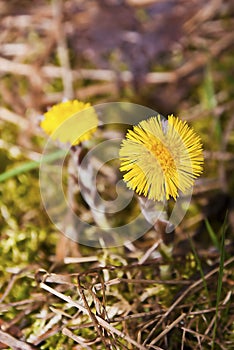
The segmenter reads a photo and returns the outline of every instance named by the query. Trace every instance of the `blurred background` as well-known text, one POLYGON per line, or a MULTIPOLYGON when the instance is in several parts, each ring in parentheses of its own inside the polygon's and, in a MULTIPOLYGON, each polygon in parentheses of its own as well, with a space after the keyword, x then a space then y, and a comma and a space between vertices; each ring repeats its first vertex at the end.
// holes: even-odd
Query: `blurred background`
MULTIPOLYGON (((28 297, 28 282, 23 274, 21 285, 6 289, 14 271, 24 269, 29 276, 39 266, 50 267, 56 253, 56 243, 59 236, 45 213, 41 202, 38 181, 38 165, 46 138, 39 126, 40 116, 52 105, 61 102, 64 98, 71 99, 75 98, 95 104, 106 102, 128 101, 149 107, 164 115, 173 114, 189 122, 201 137, 204 145, 205 171, 195 185, 193 198, 189 212, 178 231, 173 249, 175 255, 186 255, 189 250, 187 237, 185 233, 189 232, 193 237, 200 255, 205 259, 212 256, 215 240, 210 239, 204 219, 207 218, 219 241, 226 215, 228 226, 226 239, 227 251, 233 252, 234 217, 233 213, 234 203, 234 64, 234 2, 226 0, 69 0, 7 1, 0 0, 0 231, 1 275, 2 296, 12 302, 28 297)), ((13 311, 10 317, 7 313, 7 318, 16 317, 13 311)))
MULTIPOLYGON (((233 57, 233 16, 234 8, 231 1, 170 1, 131 0, 69 1, 33 1, 0 1, 1 25, 0 66, 0 93, 1 103, 0 110, 1 146, 0 171, 3 173, 16 167, 26 160, 38 161, 46 138, 39 126, 40 116, 52 105, 61 102, 64 98, 71 99, 75 98, 96 104, 105 102, 120 101, 134 102, 149 107, 166 116, 172 113, 189 122, 201 136, 205 152, 205 169, 202 178, 198 180, 194 192, 201 207, 205 209, 205 215, 211 215, 213 220, 223 222, 226 210, 233 206, 234 126, 233 103, 234 86, 233 57)), ((1 226, 7 225, 8 214, 19 225, 23 224, 27 225, 34 220, 41 220, 41 206, 38 194, 37 178, 38 170, 24 173, 1 184, 1 196, 3 209, 9 213, 1 218, 1 226)), ((201 220, 201 213, 195 208, 196 215, 188 225, 201 220)))

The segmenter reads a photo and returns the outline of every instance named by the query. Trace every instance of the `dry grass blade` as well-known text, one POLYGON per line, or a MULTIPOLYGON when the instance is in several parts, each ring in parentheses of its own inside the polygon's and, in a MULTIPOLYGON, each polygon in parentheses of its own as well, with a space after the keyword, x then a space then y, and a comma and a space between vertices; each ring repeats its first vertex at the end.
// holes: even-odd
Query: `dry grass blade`
MULTIPOLYGON (((159 341, 161 339, 169 332, 181 321, 185 318, 186 314, 184 313, 182 313, 179 317, 170 324, 166 326, 166 328, 155 338, 150 342, 149 347, 153 345, 159 341)), ((154 328, 153 330, 155 330, 154 328)))
POLYGON ((20 126, 21 129, 26 130, 29 128, 29 124, 28 120, 27 120, 21 116, 11 111, 10 110, 3 107, 0 107, 0 119, 20 126))
MULTIPOLYGON (((134 340, 129 337, 129 336, 118 330, 112 326, 107 322, 100 317, 96 315, 96 319, 101 326, 111 333, 113 333, 119 337, 124 339, 137 348, 135 349, 146 350, 147 350, 147 348, 139 344, 134 340)), ((71 298, 59 292, 42 282, 41 284, 40 282, 40 287, 45 290, 46 290, 52 294, 65 301, 69 304, 75 307, 82 312, 87 315, 89 315, 88 310, 77 302, 72 300, 71 298)))
POLYGON ((86 309, 88 313, 90 318, 92 321, 97 333, 100 337, 104 346, 107 347, 108 339, 108 337, 107 341, 102 332, 102 330, 99 326, 99 324, 96 317, 91 310, 88 303, 84 293, 84 291, 80 283, 80 279, 78 275, 78 285, 79 293, 81 297, 86 309))
POLYGON ((76 342, 82 346, 82 348, 80 349, 92 350, 92 349, 89 345, 85 344, 85 339, 84 339, 81 337, 75 335, 67 328, 65 326, 62 330, 62 333, 72 339, 76 342))
POLYGON ((54 15, 55 33, 58 45, 58 54, 60 63, 63 68, 62 72, 62 76, 64 91, 64 96, 68 99, 73 99, 74 97, 73 85, 73 81, 68 51, 68 48, 64 31, 63 19, 63 15, 64 7, 63 9, 64 2, 61 0, 54 0, 52 3, 52 7, 54 15))
MULTIPOLYGON (((187 294, 203 283, 203 279, 201 278, 190 286, 185 291, 171 306, 164 315, 163 318, 166 318, 171 312, 175 307, 177 305, 182 301, 187 294)), ((217 267, 205 275, 204 278, 206 280, 208 279, 219 271, 219 267, 217 267)), ((234 256, 226 261, 224 265, 225 267, 234 262, 234 256)))
POLYGON ((7 287, 4 292, 1 296, 0 301, 1 304, 3 301, 7 296, 10 292, 13 287, 15 282, 17 279, 17 275, 13 275, 8 284, 7 287))
POLYGON ((32 350, 36 349, 36 348, 25 342, 19 340, 15 338, 7 333, 6 333, 1 330, 0 331, 0 342, 7 345, 9 347, 14 350, 24 349, 25 350, 32 350))
POLYGON ((96 256, 89 256, 85 257, 65 257, 64 260, 64 264, 78 264, 82 263, 93 262, 98 261, 98 257, 96 256))
POLYGON ((150 256, 159 246, 162 242, 162 240, 160 239, 152 245, 145 253, 140 259, 139 261, 139 265, 140 264, 146 263, 145 262, 150 256))
POLYGON ((191 18, 185 23, 185 28, 189 31, 193 30, 197 25, 207 20, 213 16, 219 9, 222 3, 222 0, 212 0, 204 6, 191 18))
MULTIPOLYGON (((180 303, 190 292, 195 290, 199 285, 201 288, 204 280, 201 278, 186 289, 176 300, 170 307, 162 316, 159 321, 154 327, 149 334, 144 342, 144 345, 146 345, 148 341, 151 337, 154 332, 163 322, 168 316, 180 303)), ((206 280, 208 279, 219 271, 219 267, 217 267, 204 276, 205 281, 206 280)), ((228 266, 230 264, 234 262, 234 257, 231 258, 225 262, 224 266, 228 266)))

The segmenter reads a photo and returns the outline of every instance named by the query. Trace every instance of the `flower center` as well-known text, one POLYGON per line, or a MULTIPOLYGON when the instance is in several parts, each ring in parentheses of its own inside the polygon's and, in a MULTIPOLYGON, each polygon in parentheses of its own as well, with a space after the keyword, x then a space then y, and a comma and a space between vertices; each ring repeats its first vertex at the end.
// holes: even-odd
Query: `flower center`
POLYGON ((170 169, 176 169, 175 161, 174 160, 171 154, 168 150, 163 144, 163 143, 158 140, 154 140, 154 142, 150 145, 148 149, 152 153, 159 163, 163 171, 163 172, 167 172, 170 169))

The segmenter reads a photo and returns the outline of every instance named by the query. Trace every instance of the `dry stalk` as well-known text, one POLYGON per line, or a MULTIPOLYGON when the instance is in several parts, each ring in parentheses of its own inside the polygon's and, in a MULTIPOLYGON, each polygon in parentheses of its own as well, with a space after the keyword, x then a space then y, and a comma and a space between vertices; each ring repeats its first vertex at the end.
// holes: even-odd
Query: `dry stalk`
POLYGON ((174 320, 171 324, 167 325, 165 329, 154 339, 153 339, 149 345, 150 346, 154 345, 157 342, 162 338, 169 332, 184 318, 185 318, 186 314, 184 313, 182 313, 178 318, 174 320))
POLYGON ((76 342, 82 346, 81 350, 82 349, 91 350, 93 349, 86 344, 85 343, 85 339, 83 339, 83 338, 76 335, 71 332, 68 328, 64 327, 62 330, 62 333, 72 339, 76 342))
POLYGON ((33 350, 36 348, 30 345, 25 342, 19 340, 15 338, 7 333, 6 333, 1 330, 0 331, 0 342, 7 345, 8 346, 12 349, 15 350, 23 349, 26 350, 33 350))
MULTIPOLYGON (((192 291, 198 287, 202 287, 203 283, 203 279, 201 278, 186 289, 176 300, 170 307, 162 316, 159 321, 154 327, 149 334, 143 344, 146 345, 149 340, 154 332, 163 322, 168 316, 183 299, 192 291)), ((208 279, 219 271, 219 267, 217 267, 211 271, 204 276, 205 281, 206 280, 208 279)), ((224 263, 224 265, 225 267, 234 262, 234 257, 233 257, 229 259, 224 263)))
MULTIPOLYGON (((144 350, 148 349, 144 346, 139 344, 134 340, 122 332, 118 330, 112 326, 107 322, 100 317, 96 315, 96 319, 99 324, 100 325, 108 331, 108 332, 113 333, 119 337, 124 339, 128 342, 136 347, 136 349, 144 350)), ((41 284, 40 282, 40 287, 45 290, 63 300, 69 304, 75 307, 80 311, 87 315, 89 315, 88 310, 80 304, 78 302, 74 301, 69 297, 59 292, 42 282, 41 284)))
POLYGON ((72 72, 71 70, 68 49, 66 40, 66 36, 64 31, 63 16, 63 4, 64 4, 63 0, 54 0, 52 3, 52 7, 54 18, 54 28, 55 34, 57 41, 57 46, 59 60, 62 68, 62 76, 64 91, 64 96, 68 99, 74 99, 73 82, 72 72))

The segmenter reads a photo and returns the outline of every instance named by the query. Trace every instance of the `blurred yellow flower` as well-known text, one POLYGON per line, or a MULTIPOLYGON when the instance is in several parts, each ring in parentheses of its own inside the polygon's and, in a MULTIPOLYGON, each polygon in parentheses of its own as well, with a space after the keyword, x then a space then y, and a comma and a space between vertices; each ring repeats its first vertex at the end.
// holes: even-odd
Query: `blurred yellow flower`
POLYGON ((90 138, 97 128, 98 124, 98 119, 95 111, 93 107, 91 107, 90 103, 84 103, 80 101, 76 100, 66 101, 55 105, 44 114, 44 118, 41 122, 41 128, 53 139, 58 140, 65 143, 69 143, 73 145, 76 145, 90 138))
POLYGON ((176 200, 178 196, 178 190, 184 193, 193 186, 195 178, 199 176, 202 172, 204 159, 203 157, 201 140, 189 126, 186 122, 181 121, 177 117, 170 115, 167 120, 162 120, 159 115, 142 121, 131 130, 128 130, 126 137, 122 142, 119 154, 121 164, 119 169, 125 173, 123 177, 129 188, 150 199, 160 201, 172 197, 176 200))

